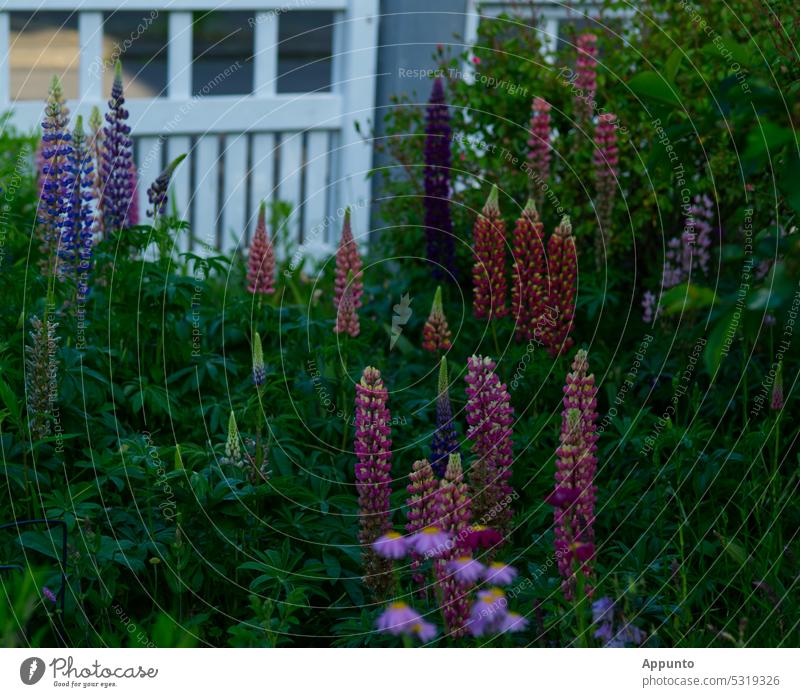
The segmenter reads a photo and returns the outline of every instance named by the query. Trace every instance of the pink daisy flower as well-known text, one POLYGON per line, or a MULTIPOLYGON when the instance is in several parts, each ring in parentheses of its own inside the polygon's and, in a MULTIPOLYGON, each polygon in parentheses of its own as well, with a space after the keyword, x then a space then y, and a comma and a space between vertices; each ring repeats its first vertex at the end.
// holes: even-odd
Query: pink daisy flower
POLYGON ((508 612, 504 617, 498 628, 501 633, 510 632, 516 632, 523 631, 528 626, 529 621, 518 613, 512 612, 508 612))
POLYGON ((414 549, 417 553, 426 556, 440 556, 447 551, 450 542, 450 538, 441 528, 434 526, 430 526, 422 529, 411 538, 414 549))
POLYGON ((482 578, 486 570, 485 566, 471 557, 467 556, 461 556, 449 562, 447 566, 447 570, 452 573, 456 580, 466 584, 473 584, 482 578))
POLYGON ((517 570, 512 566, 499 562, 492 562, 488 567, 484 578, 488 582, 498 585, 508 585, 517 577, 517 570))
POLYGON ((373 544, 373 548, 377 554, 385 558, 392 559, 401 559, 407 555, 409 546, 408 539, 399 533, 394 531, 390 531, 376 540, 373 544))
POLYGON ((470 616, 469 631, 474 636, 479 637, 496 631, 503 621, 507 613, 507 599, 504 592, 498 588, 478 592, 478 600, 473 604, 470 616))

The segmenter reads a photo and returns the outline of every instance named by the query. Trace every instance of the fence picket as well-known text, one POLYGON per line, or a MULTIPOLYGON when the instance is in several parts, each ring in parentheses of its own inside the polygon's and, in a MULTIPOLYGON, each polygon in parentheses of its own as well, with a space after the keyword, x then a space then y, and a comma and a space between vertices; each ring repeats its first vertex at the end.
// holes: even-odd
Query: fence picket
POLYGON ((247 183, 247 137, 242 134, 235 136, 230 135, 226 137, 226 145, 224 153, 224 189, 222 204, 222 227, 221 232, 223 249, 232 252, 241 246, 244 241, 246 209, 247 183))
POLYGON ((218 217, 219 136, 215 134, 199 137, 194 148, 195 158, 192 227, 194 243, 193 252, 199 256, 208 256, 218 247, 217 233, 218 217))

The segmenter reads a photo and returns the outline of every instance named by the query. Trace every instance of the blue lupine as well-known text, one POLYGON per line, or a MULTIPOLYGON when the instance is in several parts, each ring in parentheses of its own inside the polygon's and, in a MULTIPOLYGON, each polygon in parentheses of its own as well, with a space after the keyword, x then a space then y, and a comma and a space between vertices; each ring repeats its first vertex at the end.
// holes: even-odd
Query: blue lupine
POLYGON ((103 218, 103 227, 106 233, 126 226, 131 211, 135 185, 130 173, 134 170, 132 148, 131 129, 127 122, 128 112, 124 104, 121 64, 117 62, 111 97, 108 103, 110 109, 105 115, 106 125, 103 130, 103 138, 100 168, 102 192, 101 197, 101 207, 103 218))
POLYGON ((446 359, 442 357, 440 367, 437 401, 436 405, 437 417, 437 426, 432 438, 430 462, 436 476, 442 478, 446 470, 450 454, 458 453, 458 437, 454 426, 452 410, 448 390, 448 379, 446 359))
POLYGON ((67 164, 72 153, 71 136, 67 128, 68 116, 59 79, 55 76, 51 83, 42 127, 43 131, 41 151, 42 160, 40 190, 39 221, 41 225, 42 244, 41 249, 46 258, 47 269, 53 270, 52 265, 55 260, 51 258, 61 238, 64 219, 69 205, 70 182, 67 164))

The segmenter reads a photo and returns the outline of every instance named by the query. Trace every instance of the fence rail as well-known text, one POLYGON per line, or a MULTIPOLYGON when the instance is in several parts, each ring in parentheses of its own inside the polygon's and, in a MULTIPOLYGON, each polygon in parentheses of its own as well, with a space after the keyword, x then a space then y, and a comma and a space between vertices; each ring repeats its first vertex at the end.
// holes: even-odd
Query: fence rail
POLYGON ((333 249, 338 225, 331 221, 345 205, 353 206, 354 233, 367 240, 372 148, 356 131, 353 122, 370 120, 374 106, 378 17, 378 0, 179 0, 127 0, 123 3, 97 0, 3 0, 0 11, 0 112, 13 109, 11 123, 23 129, 36 128, 42 119, 44 103, 10 100, 10 12, 67 11, 78 16, 78 99, 69 101, 71 113, 89 114, 94 104, 104 108, 108 96, 102 93, 103 71, 108 69, 103 54, 103 13, 125 9, 167 15, 167 88, 165 98, 128 99, 140 184, 138 193, 141 211, 146 210, 146 188, 168 161, 182 153, 189 153, 188 161, 177 170, 171 191, 180 214, 191 222, 192 238, 181 239, 181 248, 199 253, 213 246, 229 252, 247 242, 260 200, 288 202, 292 211, 283 235, 301 245, 305 254, 319 258, 333 249), (203 86, 192 85, 193 37, 193 11, 251 11, 254 36, 252 94, 203 97, 203 86), (332 92, 278 94, 278 21, 286 11, 333 10, 332 92))

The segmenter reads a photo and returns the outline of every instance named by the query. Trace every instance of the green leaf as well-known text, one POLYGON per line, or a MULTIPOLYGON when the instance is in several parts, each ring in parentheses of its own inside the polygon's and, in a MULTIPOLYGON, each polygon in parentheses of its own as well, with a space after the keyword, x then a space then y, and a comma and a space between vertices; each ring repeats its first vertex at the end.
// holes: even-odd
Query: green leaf
POLYGON ((711 289, 695 285, 691 285, 687 283, 683 283, 670 289, 662 296, 661 305, 663 314, 667 316, 672 315, 679 314, 683 312, 701 309, 709 307, 714 303, 716 296, 715 292, 711 289))
POLYGON ((720 365, 724 353, 728 351, 732 343, 732 338, 730 343, 727 338, 731 331, 735 332, 738 327, 734 309, 732 308, 723 314, 717 321, 709 336, 704 353, 704 360, 707 371, 710 377, 714 377, 720 365))
POLYGON ((666 78, 653 71, 644 71, 634 76, 628 83, 631 90, 641 99, 645 101, 653 100, 676 107, 681 107, 681 101, 676 86, 666 78))

